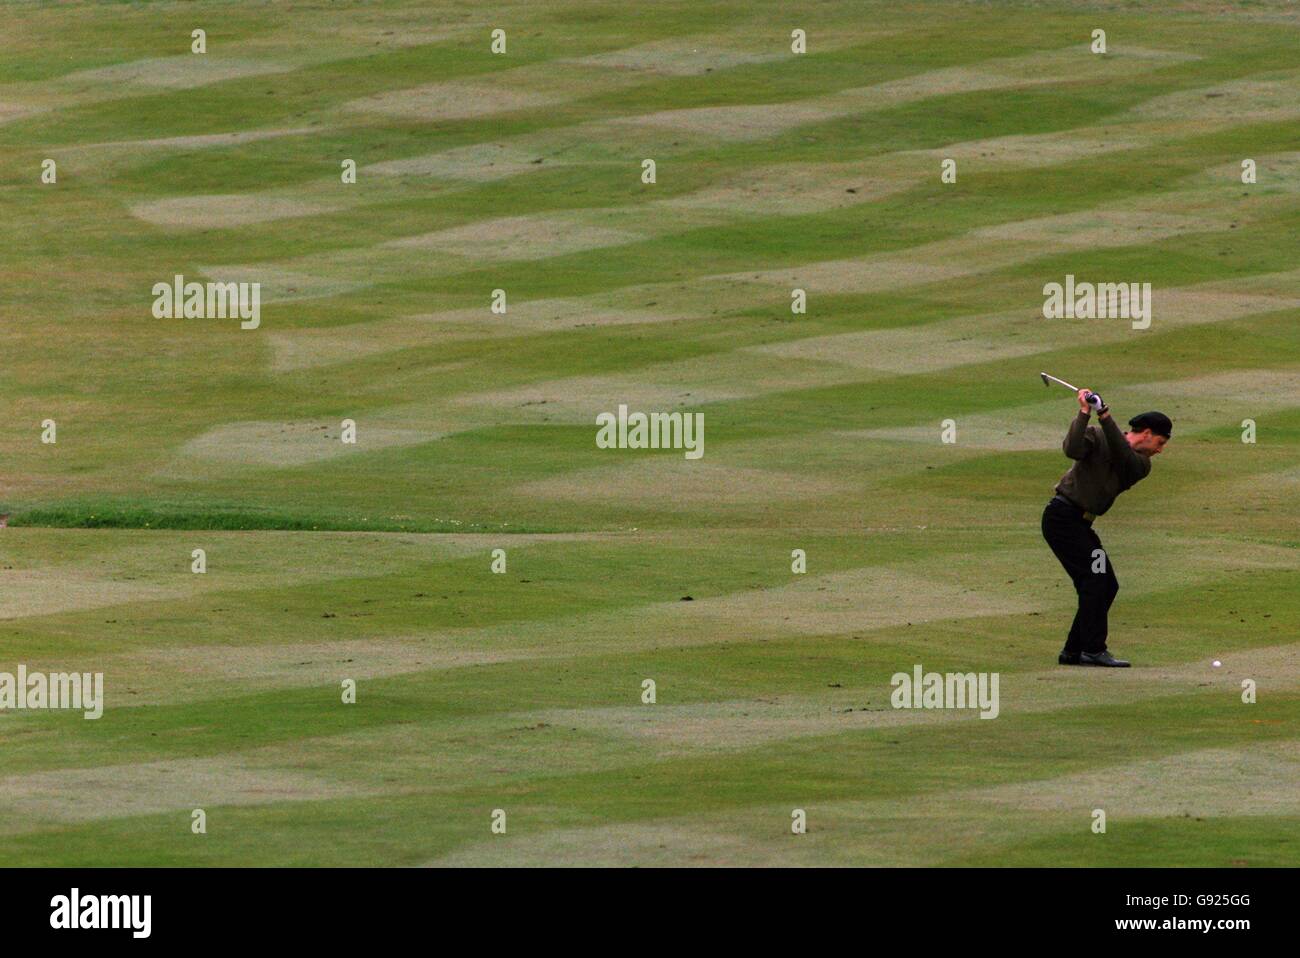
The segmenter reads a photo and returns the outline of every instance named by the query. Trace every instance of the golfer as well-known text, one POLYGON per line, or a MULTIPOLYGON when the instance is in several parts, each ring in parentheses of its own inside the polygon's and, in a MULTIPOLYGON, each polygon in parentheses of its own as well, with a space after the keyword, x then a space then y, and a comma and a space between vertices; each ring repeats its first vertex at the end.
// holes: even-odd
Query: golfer
POLYGON ((1129 420, 1129 430, 1122 434, 1101 398, 1085 388, 1077 390, 1080 411, 1071 424, 1063 444, 1064 454, 1075 462, 1055 487, 1055 497, 1047 504, 1042 517, 1042 531, 1046 541, 1071 578, 1078 595, 1078 609, 1058 662, 1064 665, 1128 667, 1130 662, 1117 659, 1107 649, 1107 614, 1119 588, 1111 560, 1092 527, 1095 519, 1106 513, 1118 495, 1150 474, 1152 457, 1160 453, 1171 435, 1172 421, 1161 412, 1146 412, 1129 420), (1088 425, 1095 407, 1101 425, 1088 425))

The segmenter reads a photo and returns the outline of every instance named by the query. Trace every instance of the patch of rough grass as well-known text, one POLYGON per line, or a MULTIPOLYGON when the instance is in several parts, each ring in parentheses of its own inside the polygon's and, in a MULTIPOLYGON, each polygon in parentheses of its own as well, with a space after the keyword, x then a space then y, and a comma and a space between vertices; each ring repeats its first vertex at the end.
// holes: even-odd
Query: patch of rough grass
POLYGON ((1265 744, 1184 752, 1039 781, 1014 783, 968 793, 968 798, 1030 810, 1074 811, 1086 817, 1095 808, 1104 808, 1110 818, 1195 816, 1292 815, 1300 813, 1300 746, 1298 740, 1265 744))
POLYGON ((181 678, 212 683, 238 682, 243 689, 307 687, 337 684, 341 676, 360 680, 513 661, 526 656, 503 650, 479 650, 449 640, 368 638, 333 642, 309 642, 262 645, 234 645, 183 647, 157 647, 115 658, 112 664, 119 682, 139 694, 131 696, 130 705, 142 705, 173 700, 168 688, 181 678), (149 682, 153 675, 152 689, 140 684, 149 682))
POLYGON ((658 202, 652 206, 668 210, 715 210, 729 215, 784 216, 803 215, 840 209, 881 199, 909 189, 920 179, 920 172, 900 171, 891 176, 880 173, 886 164, 875 162, 870 164, 828 164, 794 163, 755 168, 724 183, 658 202))
POLYGON ((773 850, 764 855, 756 846, 752 836, 720 823, 701 824, 674 819, 670 821, 631 823, 575 828, 550 828, 527 836, 509 849, 490 843, 473 843, 428 862, 425 867, 548 867, 560 863, 592 866, 734 866, 740 864, 782 865, 784 857, 773 850))
POLYGON ((314 216, 333 212, 337 206, 289 198, 254 194, 226 194, 168 198, 144 202, 128 207, 131 214, 137 218, 154 225, 177 229, 223 229, 283 219, 314 216))
POLYGON ((901 253, 874 254, 862 257, 819 261, 753 272, 724 274, 715 278, 810 289, 824 294, 884 292, 941 282, 1009 266, 1034 257, 1036 251, 1027 245, 978 244, 967 241, 941 241, 901 253))
POLYGON ((71 576, 60 570, 34 569, 0 569, 0 621, 178 597, 190 594, 193 590, 187 587, 170 587, 148 582, 140 582, 94 575, 84 572, 71 576))
POLYGON ((1050 73, 1054 70, 1072 80, 1089 78, 1106 79, 1127 78, 1171 66, 1203 59, 1199 54, 1173 49, 1160 49, 1122 42, 1108 44, 1108 52, 1102 56, 1091 52, 1090 43, 1086 42, 1014 57, 993 59, 977 64, 980 68, 1002 76, 1037 80, 1046 71, 1050 73))
POLYGON ((714 37, 701 37, 692 39, 677 38, 654 41, 603 53, 577 58, 573 62, 588 66, 669 76, 696 76, 741 66, 773 61, 789 56, 788 52, 777 49, 761 52, 729 48, 714 37))
POLYGON ((511 421, 538 421, 592 424, 600 412, 615 412, 619 404, 626 403, 631 410, 649 412, 683 411, 703 405, 799 388, 839 385, 860 379, 857 371, 833 364, 806 362, 732 350, 679 360, 653 364, 625 372, 594 376, 579 376, 457 396, 451 401, 455 407, 469 407, 479 413, 508 411, 511 421))
POLYGON ((1300 191, 1300 152, 1289 152, 1255 156, 1257 183, 1249 185, 1241 184, 1242 160, 1238 159, 1208 169, 1189 178, 1188 184, 1221 187, 1227 184, 1253 192, 1268 193, 1277 192, 1292 193, 1300 191))
MULTIPOLYGON (((272 264, 231 265, 200 265, 198 272, 211 281, 224 283, 235 282, 261 283, 260 301, 263 306, 269 303, 332 297, 362 288, 368 284, 364 280, 330 274, 324 269, 318 273, 280 267, 272 264)), ((267 318, 264 314, 261 319, 265 327, 267 318)))
POLYGON ((128 84, 176 90, 189 89, 229 80, 292 71, 294 67, 265 60, 231 57, 211 53, 203 55, 185 54, 170 57, 150 58, 74 72, 58 79, 60 83, 95 86, 128 84))
POLYGON ((355 445, 341 442, 339 422, 292 421, 288 422, 255 421, 222 424, 185 443, 180 449, 181 456, 225 463, 266 467, 288 467, 397 446, 418 444, 439 438, 447 433, 369 424, 359 425, 355 445))
POLYGON ((1096 209, 976 228, 968 235, 980 239, 1030 241, 1059 249, 1102 248, 1150 243, 1186 233, 1205 232, 1226 226, 1200 217, 1148 211, 1129 211, 1114 209, 1096 209))
POLYGON ((936 149, 903 152, 894 156, 923 158, 930 163, 926 171, 930 176, 941 159, 952 158, 957 161, 959 172, 967 173, 1013 169, 1027 169, 1072 163, 1113 152, 1144 148, 1168 138, 1193 134, 1197 129, 1191 124, 1177 126, 1167 124, 1159 127, 1141 126, 1084 127, 1043 134, 1020 134, 976 140, 955 142, 936 149))
MULTIPOLYGON (((634 122, 635 117, 624 116, 582 121, 573 125, 550 127, 509 139, 510 144, 558 163, 622 166, 630 155, 643 158, 661 156, 665 148, 664 131, 656 126, 634 122)), ((705 129, 695 133, 676 129, 669 145, 674 153, 696 148, 707 148, 717 141, 705 129)))
POLYGON ((637 373, 603 376, 572 377, 486 392, 466 394, 455 398, 455 405, 488 409, 510 409, 526 415, 528 420, 583 422, 594 423, 597 413, 616 410, 618 404, 625 403, 632 409, 644 411, 675 411, 752 394, 752 390, 740 385, 707 385, 708 379, 694 380, 685 364, 660 364, 672 369, 663 370, 658 366, 637 373), (655 375, 660 371, 683 374, 664 381, 655 375))
POLYGON ((1238 424, 1237 412, 1248 413, 1250 409, 1268 410, 1300 407, 1300 368, 1280 369, 1259 368, 1235 370, 1182 379, 1157 381, 1125 387, 1150 398, 1152 402, 1200 407, 1200 413, 1193 422, 1201 421, 1210 429, 1224 413, 1238 424))
POLYGON ((22 822, 24 830, 39 825, 83 822, 160 813, 223 806, 240 806, 353 797, 376 793, 376 789, 351 785, 292 767, 261 767, 243 756, 210 757, 47 771, 0 777, 0 791, 7 814, 22 822))
POLYGON ((350 56, 355 55, 356 45, 365 44, 381 48, 397 49, 438 44, 467 35, 467 28, 451 29, 432 29, 426 26, 425 16, 419 7, 413 7, 405 14, 395 10, 383 10, 382 21, 371 24, 357 22, 358 11, 348 11, 343 21, 329 21, 320 25, 316 34, 323 42, 346 41, 345 51, 350 56), (393 29, 395 18, 407 16, 411 22, 401 24, 399 29, 393 29))
MULTIPOLYGON (((271 369, 277 372, 295 371, 352 362, 387 353, 428 346, 457 337, 453 334, 441 334, 437 327, 409 317, 402 317, 337 327, 296 329, 280 333, 269 333, 267 339, 273 354, 271 369)), ((467 332, 464 338, 477 338, 467 332)), ((474 312, 488 314, 488 309, 474 312)))
POLYGON ((560 95, 485 83, 458 81, 433 83, 405 90, 387 91, 349 102, 344 105, 344 109, 390 117, 428 121, 470 119, 504 113, 542 109, 562 101, 560 95))
POLYGON ((1264 273, 1213 281, 1197 285, 1196 289, 1218 292, 1225 295, 1244 294, 1273 297, 1284 299, 1293 303, 1300 299, 1300 269, 1264 273))
POLYGON ((777 623, 782 629, 799 634, 835 634, 953 618, 1014 614, 1038 610, 1041 603, 1016 596, 999 594, 880 566, 872 566, 819 576, 800 577, 800 581, 785 586, 747 591, 693 602, 691 615, 742 625, 758 621, 777 623))
POLYGON ((231 132, 103 142, 58 148, 58 152, 79 152, 111 149, 131 151, 148 150, 182 150, 216 148, 239 145, 269 139, 294 136, 317 135, 324 131, 319 127, 288 127, 248 130, 231 132))
POLYGON ((1226 230, 1230 223, 1225 219, 1101 208, 982 227, 958 237, 925 244, 904 251, 817 262, 748 273, 730 273, 715 278, 794 286, 835 293, 865 293, 903 289, 997 270, 1067 250, 1112 248, 1141 245, 1188 233, 1226 230))
POLYGON ((541 214, 491 219, 388 242, 385 247, 433 249, 472 260, 535 260, 582 251, 638 242, 645 237, 641 234, 594 225, 574 214, 541 214))
POLYGON ((515 486, 511 492, 522 497, 574 502, 607 501, 610 496, 630 506, 674 510, 692 510, 709 503, 717 503, 719 508, 779 501, 787 502, 825 497, 845 492, 849 486, 822 478, 762 469, 725 466, 700 460, 687 461, 680 450, 662 450, 647 454, 639 461, 608 467, 580 470, 515 486))
POLYGON ((386 176, 423 176, 475 182, 487 182, 522 174, 550 169, 563 164, 545 156, 539 151, 509 143, 485 142, 424 155, 376 163, 362 168, 362 172, 373 173, 386 176))
POLYGON ((42 111, 45 108, 10 102, 0 101, 0 124, 6 123, 26 117, 42 111))
MULTIPOLYGON (((846 112, 848 101, 856 102, 866 109, 884 110, 928 99, 1022 85, 1027 81, 1013 82, 1006 77, 984 68, 984 63, 922 72, 868 86, 844 89, 820 100, 832 100, 844 103, 846 112)), ((1041 77, 1037 82, 1052 82, 1046 77, 1041 77)))
POLYGON ((789 358, 834 363, 884 375, 906 375, 1010 358, 1055 348, 1056 330, 1018 311, 987 316, 964 317, 923 325, 816 336, 745 348, 749 352, 789 358))
POLYGON ((1194 120, 1207 126, 1220 126, 1279 121, 1300 117, 1300 71, 1263 78, 1256 77, 1221 82, 1210 86, 1164 94, 1145 101, 1131 108, 1126 115, 1146 120, 1194 120))
POLYGON ((622 117, 606 122, 660 128, 730 141, 751 141, 771 138, 796 127, 836 119, 840 114, 835 110, 809 102, 793 102, 752 105, 702 107, 667 110, 622 117))
POLYGON ((671 322, 691 318, 683 312, 641 310, 599 305, 604 296, 590 299, 561 299, 512 302, 507 316, 495 315, 486 307, 456 310, 320 329, 299 329, 267 335, 273 351, 272 368, 277 371, 296 370, 337 364, 408 349, 426 347, 455 340, 482 340, 588 328, 671 322))

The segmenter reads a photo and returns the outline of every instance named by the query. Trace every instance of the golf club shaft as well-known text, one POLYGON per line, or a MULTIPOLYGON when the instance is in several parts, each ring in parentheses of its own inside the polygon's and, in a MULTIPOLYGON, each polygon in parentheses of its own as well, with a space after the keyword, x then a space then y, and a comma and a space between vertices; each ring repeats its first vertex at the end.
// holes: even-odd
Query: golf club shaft
MULTIPOLYGON (((1078 388, 1063 380, 1041 371, 1040 375, 1046 385, 1049 381, 1057 383, 1069 389, 1077 394, 1079 392, 1078 388)), ((1088 404, 1098 411, 1102 408, 1102 400, 1096 394, 1090 391, 1086 398, 1088 404)))
POLYGON ((1045 373, 1039 374, 1045 379, 1059 384, 1077 393, 1078 392, 1078 388, 1063 380, 1045 373))

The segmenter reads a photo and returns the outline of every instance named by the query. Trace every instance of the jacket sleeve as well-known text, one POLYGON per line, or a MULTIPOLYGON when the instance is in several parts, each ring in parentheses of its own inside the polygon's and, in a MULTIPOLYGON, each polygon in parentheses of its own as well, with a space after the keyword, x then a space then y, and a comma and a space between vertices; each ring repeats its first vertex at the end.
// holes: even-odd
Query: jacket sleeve
POLYGON ((1109 451, 1111 459, 1126 482, 1130 485, 1144 478, 1149 474, 1151 467, 1150 458, 1133 451, 1127 440, 1112 417, 1108 416, 1101 421, 1101 426, 1109 451))
POLYGON ((1092 450, 1094 440, 1088 429, 1089 416, 1081 411, 1071 423, 1063 444, 1064 455, 1077 461, 1086 458, 1092 450))

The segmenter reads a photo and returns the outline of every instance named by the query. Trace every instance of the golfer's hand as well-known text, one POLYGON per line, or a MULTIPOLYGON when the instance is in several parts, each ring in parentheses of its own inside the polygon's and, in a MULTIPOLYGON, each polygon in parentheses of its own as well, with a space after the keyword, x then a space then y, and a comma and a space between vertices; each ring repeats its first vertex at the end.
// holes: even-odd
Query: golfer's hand
POLYGON ((1078 400, 1081 412, 1090 416, 1094 409, 1088 402, 1088 398, 1091 394, 1091 391, 1087 389, 1079 389, 1077 395, 1078 400))

